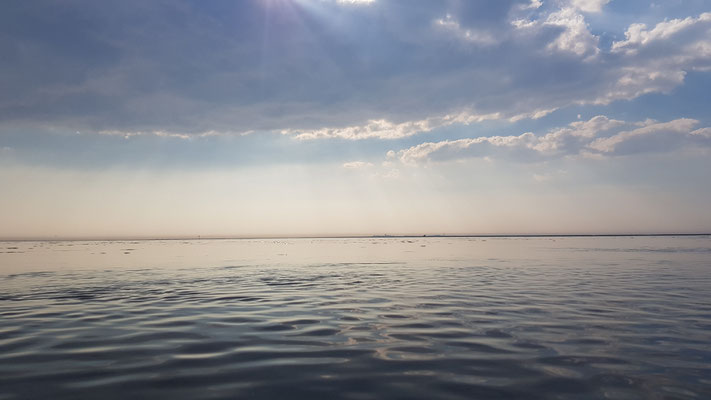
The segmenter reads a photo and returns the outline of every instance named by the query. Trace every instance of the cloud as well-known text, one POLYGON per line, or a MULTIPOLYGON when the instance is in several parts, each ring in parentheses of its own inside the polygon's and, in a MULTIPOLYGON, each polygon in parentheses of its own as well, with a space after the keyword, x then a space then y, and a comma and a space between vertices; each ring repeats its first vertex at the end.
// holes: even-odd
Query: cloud
POLYGON ((455 124, 467 124, 492 119, 539 118, 559 108, 584 104, 605 104, 655 92, 666 93, 683 84, 687 70, 711 71, 711 14, 661 22, 650 28, 635 23, 627 28, 626 38, 603 50, 584 13, 599 12, 606 1, 541 2, 525 0, 424 2, 413 8, 410 1, 373 1, 362 7, 347 1, 285 2, 246 1, 221 3, 180 0, 168 3, 131 1, 102 4, 86 0, 61 2, 19 2, 6 5, 0 18, 0 134, 19 128, 29 132, 45 127, 60 131, 107 132, 125 136, 161 132, 170 136, 276 131, 293 135, 297 139, 325 139, 401 138, 455 124))
POLYGON ((360 161, 353 161, 351 162, 347 162, 343 164, 343 168, 350 169, 359 169, 371 167, 373 166, 373 164, 368 162, 360 161))
POLYGON ((488 32, 474 29, 466 29, 461 27, 461 25, 448 14, 445 17, 435 20, 435 25, 450 33, 455 37, 465 42, 483 46, 489 46, 498 44, 498 40, 493 35, 488 32))
POLYGON ((465 113, 454 115, 446 115, 442 117, 431 118, 415 121, 409 121, 401 123, 395 123, 385 120, 370 120, 366 124, 358 126, 351 126, 339 128, 324 128, 313 130, 283 130, 281 134, 292 135, 299 140, 309 140, 327 138, 338 138, 352 140, 356 140, 376 138, 381 139, 398 139, 415 135, 424 132, 428 132, 434 129, 455 124, 461 124, 466 125, 477 122, 499 118, 499 114, 489 114, 481 115, 465 113))
POLYGON ((631 99, 647 93, 658 92, 665 93, 682 84, 687 72, 693 70, 706 71, 711 70, 711 13, 705 13, 696 18, 677 19, 661 22, 649 31, 644 24, 632 24, 625 33, 626 39, 612 43, 610 58, 621 61, 616 78, 603 96, 599 97, 596 102, 605 104, 618 99, 631 99))
POLYGON ((693 129, 700 122, 694 119, 682 118, 666 122, 650 120, 639 122, 627 122, 613 119, 603 116, 596 116, 587 121, 575 121, 566 127, 555 129, 542 136, 529 132, 518 135, 481 137, 423 143, 398 152, 390 151, 386 156, 391 159, 396 158, 406 164, 415 164, 433 162, 443 162, 469 158, 477 158, 492 157, 514 159, 518 161, 541 161, 568 156, 581 156, 587 158, 600 158, 650 152, 665 152, 686 146, 700 146, 711 147, 711 128, 693 129))
POLYGON ((562 32, 555 40, 548 44, 548 48, 551 49, 566 52, 571 52, 579 56, 589 56, 599 54, 598 42, 598 38, 590 33, 584 17, 572 8, 565 8, 549 15, 544 24, 562 28, 562 32))
POLYGON ((571 5, 575 7, 584 12, 598 13, 602 11, 603 6, 610 2, 610 0, 572 0, 571 5))
MULTIPOLYGON (((711 21, 711 13, 703 13, 697 18, 690 17, 683 19, 675 19, 657 24, 653 29, 649 30, 645 24, 637 23, 630 25, 625 34, 626 39, 613 43, 611 50, 628 54, 635 54, 647 46, 651 46, 656 43, 664 44, 664 42, 696 26, 700 26, 700 32, 708 32, 711 21)), ((703 46, 709 43, 703 40, 699 43, 703 46)), ((700 54, 708 57, 709 54, 700 54)))
MULTIPOLYGON (((117 136, 122 136, 127 139, 136 136, 154 136, 167 138, 190 139, 228 134, 236 135, 238 133, 229 132, 207 131, 206 132, 190 133, 173 132, 160 130, 146 131, 133 131, 111 130, 102 130, 97 133, 102 135, 117 136)), ((238 134, 245 135, 252 132, 242 132, 238 134)))
POLYGON ((376 0, 338 0, 338 3, 344 4, 357 5, 364 5, 373 3, 376 0))
POLYGON ((531 0, 530 3, 521 5, 520 8, 524 10, 529 9, 536 9, 540 8, 543 4, 542 0, 531 0))
POLYGON ((562 151, 568 153, 574 153, 584 143, 600 134, 607 132, 613 129, 622 127, 628 125, 624 121, 616 120, 600 115, 592 118, 588 121, 576 121, 571 123, 566 127, 555 129, 539 138, 537 143, 534 148, 539 151, 544 152, 553 152, 562 151))
POLYGON ((604 153, 619 153, 623 145, 625 149, 624 152, 637 152, 653 150, 668 150, 676 146, 682 137, 693 134, 692 131, 693 127, 698 124, 698 121, 691 119, 683 118, 663 123, 659 123, 655 121, 648 121, 644 122, 642 127, 631 130, 622 131, 608 137, 598 138, 587 145, 588 148, 604 153))
POLYGON ((437 142, 428 142, 420 144, 399 152, 399 157, 402 162, 408 164, 414 164, 426 161, 446 161, 465 158, 482 157, 488 156, 494 153, 500 154, 504 151, 522 151, 532 152, 536 141, 536 136, 532 133, 528 132, 517 136, 501 136, 483 137, 467 139, 449 140, 437 142))
POLYGON ((700 138, 704 138, 711 139, 711 127, 707 127, 705 128, 699 129, 691 132, 691 135, 694 135, 700 138))

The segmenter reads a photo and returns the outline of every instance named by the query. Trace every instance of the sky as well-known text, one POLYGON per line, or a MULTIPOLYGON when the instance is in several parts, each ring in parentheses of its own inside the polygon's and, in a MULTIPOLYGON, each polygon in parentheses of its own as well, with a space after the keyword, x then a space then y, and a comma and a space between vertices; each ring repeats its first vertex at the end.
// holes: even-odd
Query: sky
POLYGON ((99 2, 87 0, 33 1, 4 1, 0 25, 0 238, 214 237, 328 235, 709 233, 711 228, 711 5, 707 0, 470 0, 341 0, 145 1, 99 2))

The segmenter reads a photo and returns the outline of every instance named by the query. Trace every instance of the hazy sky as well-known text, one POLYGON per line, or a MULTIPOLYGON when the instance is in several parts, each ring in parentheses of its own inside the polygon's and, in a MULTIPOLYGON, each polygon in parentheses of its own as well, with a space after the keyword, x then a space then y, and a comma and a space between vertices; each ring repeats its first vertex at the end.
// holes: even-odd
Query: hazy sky
POLYGON ((395 0, 93 1, 89 0, 33 1, 3 1, 0 29, 0 237, 217 236, 351 234, 710 232, 711 226, 711 3, 706 0, 498 0, 395 0))

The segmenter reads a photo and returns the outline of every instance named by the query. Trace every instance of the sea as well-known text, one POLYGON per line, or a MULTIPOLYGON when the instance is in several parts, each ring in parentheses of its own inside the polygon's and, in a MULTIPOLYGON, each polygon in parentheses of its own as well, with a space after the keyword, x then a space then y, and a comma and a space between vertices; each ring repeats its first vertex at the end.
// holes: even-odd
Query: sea
POLYGON ((711 236, 620 236, 616 237, 400 237, 101 241, 0 241, 0 399, 666 399, 711 399, 711 236))

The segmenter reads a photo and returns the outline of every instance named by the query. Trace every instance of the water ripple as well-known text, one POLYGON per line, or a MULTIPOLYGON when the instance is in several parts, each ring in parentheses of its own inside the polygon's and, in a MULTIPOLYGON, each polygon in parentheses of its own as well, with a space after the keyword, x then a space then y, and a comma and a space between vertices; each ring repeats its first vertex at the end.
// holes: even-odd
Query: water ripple
MULTIPOLYGON (((422 257, 408 261, 314 262, 269 265, 266 261, 223 263, 197 268, 140 268, 62 269, 0 275, 0 398, 273 398, 624 399, 711 399, 711 349, 708 332, 711 328, 711 260, 705 255, 708 244, 696 241, 688 246, 635 247, 620 243, 600 250, 597 241, 581 251, 578 242, 566 248, 558 241, 551 251, 528 258, 506 258, 505 254, 473 256, 472 248, 483 241, 447 239, 452 252, 467 253, 466 258, 422 257)), ((188 246, 179 242, 172 244, 134 242, 129 246, 96 243, 92 251, 115 249, 145 252, 152 246, 188 246)), ((435 247, 439 241, 397 241, 398 246, 435 247)), ((288 243, 292 252, 301 246, 308 250, 312 242, 288 243)), ((355 240, 350 244, 360 249, 367 240, 355 240)), ((521 243, 509 241, 508 253, 521 243)), ((350 241, 333 242, 343 247, 350 241)))

